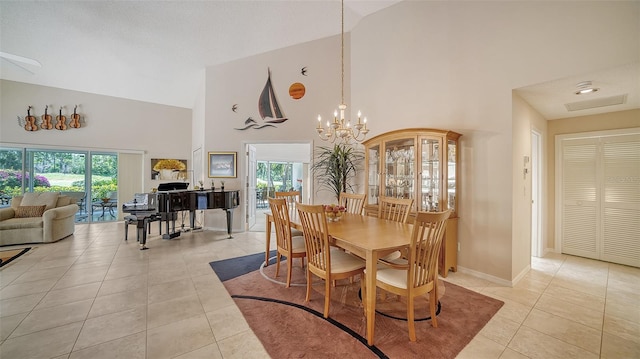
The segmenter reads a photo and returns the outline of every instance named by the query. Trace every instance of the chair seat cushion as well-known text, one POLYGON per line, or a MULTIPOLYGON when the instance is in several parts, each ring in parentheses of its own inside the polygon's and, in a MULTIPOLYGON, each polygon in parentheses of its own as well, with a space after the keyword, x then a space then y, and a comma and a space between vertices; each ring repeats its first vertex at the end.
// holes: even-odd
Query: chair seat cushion
POLYGON ((401 270, 389 268, 385 268, 383 269, 377 269, 377 280, 384 283, 400 288, 407 289, 407 270, 401 270))
POLYGON ((292 237, 292 252, 295 253, 302 253, 306 252, 305 242, 304 237, 300 236, 294 236, 296 237, 292 237))
POLYGON ((353 255, 346 253, 338 248, 332 247, 331 250, 331 273, 339 273, 350 272, 356 270, 365 268, 365 261, 353 255))

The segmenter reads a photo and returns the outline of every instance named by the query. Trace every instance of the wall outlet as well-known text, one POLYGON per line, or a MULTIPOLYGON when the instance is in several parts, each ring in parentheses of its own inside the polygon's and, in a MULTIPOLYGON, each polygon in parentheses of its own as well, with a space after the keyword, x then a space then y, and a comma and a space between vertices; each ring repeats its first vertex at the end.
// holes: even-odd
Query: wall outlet
POLYGON ((460 247, 460 242, 457 243, 457 247, 458 253, 460 251, 461 245, 460 247))

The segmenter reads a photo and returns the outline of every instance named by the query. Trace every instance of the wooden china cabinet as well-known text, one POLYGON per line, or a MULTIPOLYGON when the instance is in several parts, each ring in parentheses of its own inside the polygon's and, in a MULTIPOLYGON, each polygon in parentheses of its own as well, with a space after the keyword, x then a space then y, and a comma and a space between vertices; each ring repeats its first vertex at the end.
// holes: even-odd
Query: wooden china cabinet
POLYGON ((365 165, 366 169, 365 186, 367 193, 367 201, 364 211, 369 215, 376 216, 379 196, 414 199, 413 214, 417 211, 443 211, 451 208, 452 212, 447 225, 439 264, 440 274, 445 278, 450 270, 457 271, 457 235, 458 219, 459 159, 458 142, 461 134, 452 131, 421 128, 414 128, 393 131, 381 134, 363 142, 365 149, 365 165))

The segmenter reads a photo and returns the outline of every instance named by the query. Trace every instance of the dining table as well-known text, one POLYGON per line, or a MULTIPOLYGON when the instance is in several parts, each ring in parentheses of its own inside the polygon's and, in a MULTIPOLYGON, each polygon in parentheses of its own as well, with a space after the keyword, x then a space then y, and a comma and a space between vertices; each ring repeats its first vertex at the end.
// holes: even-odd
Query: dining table
MULTIPOLYGON (((366 320, 366 336, 368 345, 374 345, 375 312, 376 300, 376 275, 378 259, 397 250, 408 247, 410 242, 413 225, 400 223, 369 216, 348 213, 344 213, 337 222, 328 222, 328 232, 333 245, 343 249, 365 260, 366 264, 366 271, 364 277, 360 280, 365 280, 366 291, 364 301, 366 320)), ((266 212, 266 241, 265 266, 269 263, 269 257, 272 216, 271 212, 266 212)), ((292 227, 302 231, 302 228, 297 211, 290 210, 290 223, 292 227)))

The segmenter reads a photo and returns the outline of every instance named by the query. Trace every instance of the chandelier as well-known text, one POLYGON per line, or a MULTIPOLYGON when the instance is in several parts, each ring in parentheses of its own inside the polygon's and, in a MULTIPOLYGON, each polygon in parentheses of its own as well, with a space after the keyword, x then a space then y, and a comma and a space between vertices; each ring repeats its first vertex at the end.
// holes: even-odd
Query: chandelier
POLYGON ((358 122, 352 126, 351 121, 345 118, 345 111, 347 107, 344 100, 344 0, 342 0, 341 21, 341 103, 338 107, 339 110, 334 111, 334 118, 332 122, 327 121, 325 130, 322 125, 322 118, 318 114, 318 123, 316 130, 321 139, 333 143, 338 139, 344 143, 362 142, 365 138, 369 130, 366 123, 367 121, 366 117, 362 120, 360 111, 358 111, 358 122))

